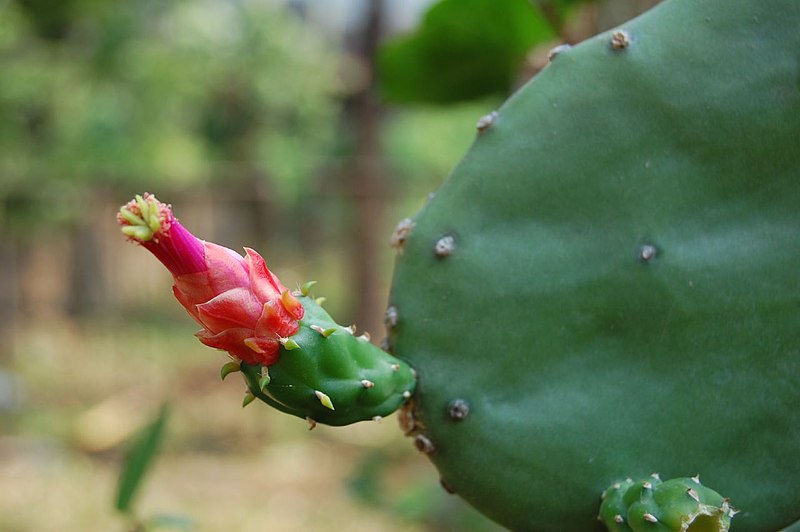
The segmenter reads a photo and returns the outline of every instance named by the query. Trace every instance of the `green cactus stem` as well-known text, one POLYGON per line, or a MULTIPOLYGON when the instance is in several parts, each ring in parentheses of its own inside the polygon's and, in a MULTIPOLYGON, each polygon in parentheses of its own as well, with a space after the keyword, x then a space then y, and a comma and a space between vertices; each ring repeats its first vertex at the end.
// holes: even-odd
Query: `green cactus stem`
POLYGON ((713 490, 701 484, 699 477, 673 479, 662 482, 657 474, 636 483, 630 479, 614 484, 603 493, 599 518, 606 526, 610 532, 647 532, 651 531, 674 532, 726 532, 730 529, 731 520, 737 512, 726 499, 713 490))
POLYGON ((367 335, 355 335, 354 327, 345 327, 337 324, 309 293, 309 287, 305 287, 296 295, 305 310, 298 332, 290 337, 282 339, 281 353, 278 361, 267 368, 263 365, 242 363, 240 367, 248 386, 247 393, 284 412, 315 422, 331 425, 345 425, 360 421, 379 419, 392 413, 411 397, 415 386, 415 374, 409 365, 371 344, 367 335))

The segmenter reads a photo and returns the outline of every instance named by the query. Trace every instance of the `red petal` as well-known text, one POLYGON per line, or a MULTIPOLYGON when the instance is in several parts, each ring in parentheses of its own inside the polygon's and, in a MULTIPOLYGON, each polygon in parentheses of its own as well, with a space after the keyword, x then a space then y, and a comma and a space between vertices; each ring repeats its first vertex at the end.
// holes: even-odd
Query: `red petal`
POLYGON ((273 338, 253 337, 245 339, 244 344, 257 354, 261 364, 268 365, 274 364, 278 360, 280 353, 280 346, 279 341, 273 338))
POLYGON ((235 288, 218 295, 209 301, 196 306, 200 320, 211 332, 218 332, 233 327, 244 327, 253 330, 262 312, 262 307, 249 291, 244 288, 235 288))
POLYGON ((204 344, 210 347, 226 351, 237 358, 247 363, 253 364, 260 363, 264 354, 259 354, 246 346, 244 341, 252 336, 252 330, 244 328, 231 328, 214 334, 206 330, 202 330, 196 333, 197 338, 204 344))
POLYGON ((247 256, 246 260, 249 268, 250 282, 251 289, 262 302, 266 302, 280 297, 281 293, 286 290, 275 275, 268 269, 262 256, 255 251, 249 248, 245 248, 247 256))
POLYGON ((175 297, 178 301, 200 325, 204 325, 200 320, 196 307, 196 303, 185 294, 184 294, 176 285, 172 285, 173 293, 175 297))
POLYGON ((234 250, 209 242, 204 242, 208 276, 208 282, 214 291, 215 295, 237 287, 247 288, 250 284, 248 270, 248 266, 243 257, 234 250))
POLYGON ((299 328, 299 324, 284 308, 278 301, 271 301, 264 304, 262 313, 255 327, 255 335, 261 337, 268 337, 272 336, 279 337, 287 337, 296 333, 299 328))
POLYGON ((303 317, 304 313, 304 309, 300 301, 295 298, 287 289, 281 295, 281 303, 288 313, 296 319, 299 320, 303 317))

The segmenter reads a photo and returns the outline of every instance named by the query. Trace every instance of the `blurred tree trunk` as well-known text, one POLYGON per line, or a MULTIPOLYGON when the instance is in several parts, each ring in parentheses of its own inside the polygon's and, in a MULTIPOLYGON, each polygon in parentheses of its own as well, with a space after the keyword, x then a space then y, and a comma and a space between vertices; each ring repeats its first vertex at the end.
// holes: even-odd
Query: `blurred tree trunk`
POLYGON ((388 235, 383 235, 388 198, 386 170, 381 141, 381 126, 384 109, 376 94, 375 79, 375 65, 378 43, 382 32, 383 6, 382 0, 368 0, 363 24, 353 50, 364 65, 366 81, 362 87, 350 97, 345 106, 345 113, 352 117, 352 132, 354 141, 352 166, 344 173, 345 186, 352 208, 349 251, 351 279, 350 284, 356 297, 355 320, 360 330, 367 330, 376 335, 382 332, 381 325, 385 302, 382 283, 380 253, 386 251, 388 235))

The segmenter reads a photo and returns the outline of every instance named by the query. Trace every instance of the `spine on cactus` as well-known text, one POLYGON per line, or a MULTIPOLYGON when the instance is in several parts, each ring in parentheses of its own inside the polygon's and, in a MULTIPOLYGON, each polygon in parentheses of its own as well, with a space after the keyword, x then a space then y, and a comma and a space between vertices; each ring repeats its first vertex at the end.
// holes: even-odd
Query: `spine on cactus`
POLYGON ((640 532, 657 530, 667 532, 683 532, 692 531, 725 532, 729 530, 731 519, 737 512, 726 499, 713 490, 701 484, 699 477, 673 479, 662 482, 656 474, 637 483, 630 479, 614 484, 603 493, 599 518, 611 532, 640 532))
POLYGON ((415 384, 415 374, 408 365, 371 344, 367 335, 355 336, 354 328, 338 325, 311 295, 312 281, 296 291, 288 290, 267 267, 264 258, 253 249, 245 248, 245 257, 225 247, 198 239, 176 219, 170 206, 161 202, 153 194, 143 194, 124 205, 117 216, 123 234, 152 253, 173 274, 173 295, 202 328, 196 335, 203 344, 227 352, 231 360, 222 367, 221 378, 237 371, 242 371, 247 387, 243 404, 247 405, 257 398, 285 412, 316 422, 332 425, 343 425, 388 415, 401 406, 412 394, 415 384))

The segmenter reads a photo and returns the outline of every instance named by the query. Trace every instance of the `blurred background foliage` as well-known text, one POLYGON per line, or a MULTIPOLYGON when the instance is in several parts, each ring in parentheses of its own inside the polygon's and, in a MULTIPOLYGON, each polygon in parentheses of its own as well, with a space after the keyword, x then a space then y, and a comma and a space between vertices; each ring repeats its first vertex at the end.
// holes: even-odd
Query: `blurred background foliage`
POLYGON ((655 0, 249 0, 59 0, 0 0, 0 495, 0 531, 125 529, 132 527, 204 530, 321 530, 333 525, 344 530, 495 530, 494 526, 439 487, 434 469, 401 438, 393 420, 342 429, 318 428, 309 435, 303 421, 281 417, 262 405, 240 410, 242 387, 233 377, 219 384, 216 370, 226 360, 193 340, 194 327, 170 297, 170 277, 146 253, 124 242, 113 220, 117 208, 136 193, 150 191, 174 205, 177 214, 195 234, 239 250, 245 244, 259 249, 288 286, 314 278, 340 323, 355 323, 379 341, 393 255, 387 241, 395 222, 419 209, 472 142, 475 122, 546 65, 547 51, 557 44, 576 42, 649 8, 655 0), (140 459, 125 499, 125 516, 114 512, 114 494, 131 437, 152 418, 159 432, 161 455, 140 459), (169 421, 157 416, 164 401, 171 403, 169 421))

